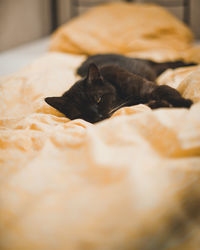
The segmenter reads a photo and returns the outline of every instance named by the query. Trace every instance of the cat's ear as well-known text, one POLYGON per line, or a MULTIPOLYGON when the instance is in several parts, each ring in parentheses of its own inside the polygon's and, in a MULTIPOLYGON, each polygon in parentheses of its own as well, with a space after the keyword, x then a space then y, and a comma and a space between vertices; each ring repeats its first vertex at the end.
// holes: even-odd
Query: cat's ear
POLYGON ((63 109, 62 108, 65 104, 65 100, 61 97, 47 97, 46 99, 45 97, 45 102, 47 103, 51 106, 59 110, 63 109))
POLYGON ((89 65, 87 77, 87 82, 90 84, 94 83, 99 80, 101 79, 101 75, 99 70, 96 64, 92 63, 89 65))

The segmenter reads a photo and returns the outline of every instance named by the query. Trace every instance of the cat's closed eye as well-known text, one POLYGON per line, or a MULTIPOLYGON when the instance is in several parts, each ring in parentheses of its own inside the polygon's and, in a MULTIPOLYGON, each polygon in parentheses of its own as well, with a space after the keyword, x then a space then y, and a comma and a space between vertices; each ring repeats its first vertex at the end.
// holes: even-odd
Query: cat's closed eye
POLYGON ((94 99, 97 104, 99 104, 102 100, 102 96, 95 96, 94 99))
POLYGON ((100 103, 102 99, 102 97, 98 97, 97 102, 98 103, 100 103))

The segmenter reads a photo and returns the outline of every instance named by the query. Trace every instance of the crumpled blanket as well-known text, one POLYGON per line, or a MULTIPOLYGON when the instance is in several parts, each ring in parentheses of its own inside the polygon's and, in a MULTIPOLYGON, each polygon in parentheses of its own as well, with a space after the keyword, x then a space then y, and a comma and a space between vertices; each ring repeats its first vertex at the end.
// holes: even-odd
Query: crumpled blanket
POLYGON ((73 19, 62 26, 53 34, 50 45, 50 50, 70 53, 81 54, 112 53, 117 53, 124 54, 136 57, 143 57, 159 61, 176 60, 187 57, 187 52, 189 53, 192 46, 193 35, 188 27, 165 9, 155 4, 134 4, 132 3, 119 2, 115 3, 108 3, 95 7, 83 14, 73 19))
POLYGON ((44 97, 51 95, 59 95, 69 88, 78 78, 75 74, 75 70, 85 57, 57 53, 48 53, 29 66, 17 73, 1 80, 0 87, 0 224, 0 250, 36 250, 64 249, 71 250, 128 249, 145 250, 166 249, 195 250, 199 249, 200 243, 200 66, 167 71, 158 80, 158 84, 162 84, 168 81, 179 89, 185 97, 194 99, 195 104, 189 109, 172 109, 164 108, 153 111, 145 105, 139 105, 120 109, 111 118, 94 125, 80 119, 71 121, 44 102, 44 97))

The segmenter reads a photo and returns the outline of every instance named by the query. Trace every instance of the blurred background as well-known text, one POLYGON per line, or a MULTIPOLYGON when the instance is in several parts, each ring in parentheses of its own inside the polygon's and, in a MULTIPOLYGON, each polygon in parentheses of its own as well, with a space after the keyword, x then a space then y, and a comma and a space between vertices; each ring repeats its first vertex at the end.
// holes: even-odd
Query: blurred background
MULTIPOLYGON (((16 63, 22 64, 18 66, 23 66, 48 49, 48 37, 58 26, 66 22, 75 16, 83 12, 89 8, 97 4, 111 1, 99 0, 0 0, 0 74, 9 73, 16 69, 16 63)), ((200 0, 141 0, 130 1, 132 0, 125 0, 128 2, 137 2, 156 3, 166 7, 171 12, 186 23, 192 30, 196 36, 196 40, 200 39, 200 0)))
MULTIPOLYGON (((109 1, 93 0, 55 0, 0 0, 0 52, 14 47, 49 35, 56 27, 56 26, 64 23, 74 16, 83 11, 94 4, 102 2, 107 2, 109 1)), ((184 16, 184 4, 190 4, 188 16, 189 20, 187 20, 197 39, 200 38, 200 31, 199 27, 200 23, 200 0, 194 0, 187 1, 179 0, 171 0, 143 1, 139 0, 133 2, 150 2, 159 3, 165 6, 178 17, 183 20, 184 16)))

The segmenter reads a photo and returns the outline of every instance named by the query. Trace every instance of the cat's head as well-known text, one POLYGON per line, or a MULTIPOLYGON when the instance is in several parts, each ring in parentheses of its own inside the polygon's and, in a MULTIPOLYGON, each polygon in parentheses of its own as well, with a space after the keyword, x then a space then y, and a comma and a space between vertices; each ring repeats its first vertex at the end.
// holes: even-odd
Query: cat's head
POLYGON ((88 73, 86 77, 78 81, 66 92, 62 96, 58 97, 48 97, 44 100, 50 105, 62 113, 71 120, 79 118, 83 119, 89 122, 94 123, 109 117, 109 113, 113 108, 116 102, 116 89, 109 82, 104 79, 100 72, 98 68, 95 64, 90 64, 88 69, 88 73))

